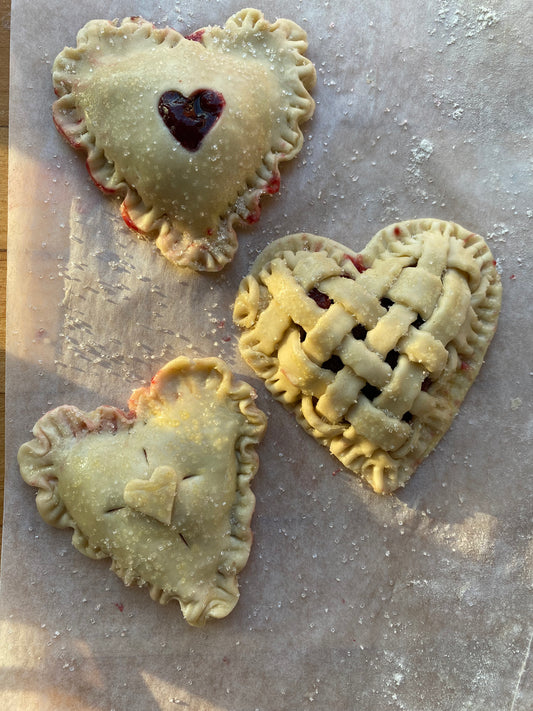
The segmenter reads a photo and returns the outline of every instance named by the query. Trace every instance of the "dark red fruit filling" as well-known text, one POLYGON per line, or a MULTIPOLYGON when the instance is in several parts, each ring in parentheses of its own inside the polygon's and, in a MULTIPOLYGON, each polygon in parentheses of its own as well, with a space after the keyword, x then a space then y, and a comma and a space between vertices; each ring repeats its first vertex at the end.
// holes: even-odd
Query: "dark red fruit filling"
POLYGON ((380 389, 368 383, 361 389, 361 393, 370 400, 372 400, 378 396, 381 392, 380 389))
POLYGON ((204 138, 219 118, 225 105, 225 101, 221 93, 208 89, 199 89, 188 97, 175 90, 170 90, 163 93, 159 100, 158 109, 163 121, 174 138, 186 149, 192 152, 197 151, 204 138))
POLYGON ((327 295, 319 290, 315 286, 308 292, 308 296, 314 300, 320 308, 327 309, 330 307, 333 302, 327 295))
POLYGON ((363 340, 366 338, 367 330, 362 324, 357 324, 352 330, 351 332, 353 337, 358 340, 363 340))
POLYGON ((394 369, 396 366, 398 362, 399 357, 399 353, 394 350, 390 350, 387 354, 385 358, 385 362, 392 368, 394 369))
POLYGON ((344 365, 343 361, 337 355, 333 355, 320 366, 324 369, 326 369, 336 373, 343 369, 344 365))
POLYGON ((422 392, 427 392, 429 389, 432 383, 432 379, 428 376, 429 377, 426 377, 422 383, 421 388, 422 392))

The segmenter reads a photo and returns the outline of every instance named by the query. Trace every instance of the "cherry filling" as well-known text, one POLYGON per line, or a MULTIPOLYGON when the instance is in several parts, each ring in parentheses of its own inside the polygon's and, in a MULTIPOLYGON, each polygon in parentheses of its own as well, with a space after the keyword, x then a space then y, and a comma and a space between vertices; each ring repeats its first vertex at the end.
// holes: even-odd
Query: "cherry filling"
POLYGON ((427 376, 422 383, 421 388, 422 392, 427 392, 432 384, 432 379, 428 376, 427 376))
POLYGON ((174 138, 187 150, 193 152, 198 150, 202 141, 219 118, 225 105, 225 101, 221 93, 208 89, 199 89, 187 97, 175 90, 170 90, 163 93, 159 99, 158 108, 160 116, 174 138))
POLYGON ((341 358, 333 354, 328 360, 321 364, 321 368, 329 370, 334 373, 338 372, 344 368, 344 364, 341 358))
POLYGON ((362 324, 358 324, 352 329, 351 333, 353 337, 357 340, 364 340, 367 334, 367 330, 362 324))
POLYGON ((399 353, 395 350, 391 350, 386 354, 385 358, 385 362, 393 369, 395 368, 398 362, 399 357, 399 353))
POLYGON ((320 308, 325 309, 329 308, 333 302, 327 295, 319 290, 315 286, 308 292, 308 296, 314 300, 320 308))
POLYGON ((367 398, 372 401, 374 399, 381 393, 380 389, 368 383, 361 389, 361 393, 367 398))

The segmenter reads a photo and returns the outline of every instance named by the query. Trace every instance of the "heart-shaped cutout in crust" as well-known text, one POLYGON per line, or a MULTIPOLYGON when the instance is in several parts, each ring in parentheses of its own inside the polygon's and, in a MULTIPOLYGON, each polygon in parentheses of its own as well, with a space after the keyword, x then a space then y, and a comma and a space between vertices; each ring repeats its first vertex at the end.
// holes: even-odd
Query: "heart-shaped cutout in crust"
POLYGON ((173 467, 162 465, 152 471, 150 479, 132 479, 127 482, 124 489, 124 502, 126 506, 157 520, 168 526, 172 523, 172 513, 176 496, 178 485, 182 478, 173 467))
POLYGON ((379 493, 388 493, 403 485, 448 429, 480 367, 496 327, 501 301, 501 284, 493 259, 485 240, 455 224, 427 218, 394 224, 380 231, 359 254, 332 240, 309 234, 290 235, 271 243, 258 258, 242 283, 234 307, 234 321, 244 329, 239 346, 245 361, 264 379, 270 392, 295 414, 303 428, 326 447, 347 467, 360 475, 379 493))
POLYGON ((33 428, 34 439, 22 445, 17 456, 23 480, 39 489, 35 502, 43 519, 56 527, 74 529, 72 541, 76 548, 91 558, 112 558, 112 569, 129 585, 149 585, 151 597, 164 603, 177 598, 187 621, 192 625, 203 625, 207 619, 224 617, 234 608, 239 596, 237 576, 248 560, 252 538, 250 523, 256 501, 249 485, 258 467, 257 447, 266 426, 266 416, 254 405, 255 393, 249 384, 234 380, 228 367, 216 357, 193 361, 180 357, 163 367, 148 386, 135 391, 129 400, 130 412, 103 406, 89 413, 64 405, 44 415, 33 428))
POLYGON ((224 27, 208 26, 186 38, 171 28, 159 29, 140 17, 125 18, 122 23, 92 20, 78 33, 77 46, 65 48, 55 59, 52 79, 58 99, 52 108, 55 125, 72 146, 87 152, 87 167, 95 183, 105 192, 122 196, 121 213, 128 227, 153 240, 170 262, 198 270, 218 271, 232 258, 237 246, 235 226, 239 223, 254 223, 259 217, 261 195, 276 193, 279 187, 279 163, 292 159, 304 143, 300 124, 311 117, 315 104, 309 93, 316 80, 315 68, 304 55, 307 48, 306 32, 292 21, 281 18, 270 24, 258 10, 245 9, 229 18, 224 27))
POLYGON ((158 103, 158 110, 163 121, 175 139, 186 149, 193 152, 198 150, 203 139, 208 133, 221 115, 225 102, 223 96, 217 92, 206 89, 199 89, 189 96, 185 96, 178 91, 166 91, 161 96, 158 103))

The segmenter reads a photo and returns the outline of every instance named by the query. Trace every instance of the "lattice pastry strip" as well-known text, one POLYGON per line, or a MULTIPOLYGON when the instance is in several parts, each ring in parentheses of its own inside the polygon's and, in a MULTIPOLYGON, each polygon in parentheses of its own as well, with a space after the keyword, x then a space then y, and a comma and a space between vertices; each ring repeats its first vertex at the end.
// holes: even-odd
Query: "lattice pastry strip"
POLYGON ((381 388, 385 386, 391 377, 392 369, 387 363, 382 360, 378 353, 373 352, 366 346, 364 342, 349 335, 343 341, 337 350, 337 354, 343 362, 350 366, 353 371, 358 375, 366 379, 369 384, 377 388, 381 388))
POLYGON ((298 331, 293 330, 289 332, 279 348, 278 354, 280 369, 292 384, 298 387, 302 394, 320 397, 334 378, 334 373, 319 366, 306 356, 301 344, 298 331))
POLYGON ((407 441, 411 433, 409 425, 396 417, 390 415, 376 407, 365 396, 360 396, 356 405, 354 405, 346 415, 346 419, 353 425, 354 431, 374 444, 380 449, 386 451, 393 451, 397 449, 407 441))
POLYGON ((464 321, 471 302, 471 294, 466 280, 456 269, 450 269, 443 275, 443 294, 433 312, 424 325, 424 329, 445 345, 449 343, 459 331, 464 321))
POLYGON ((404 484, 445 433, 478 372, 495 329, 501 302, 501 286, 491 253, 483 239, 453 223, 426 219, 394 224, 380 231, 359 254, 329 239, 307 234, 289 235, 269 245, 253 264, 251 272, 242 282, 235 302, 234 319, 244 330, 239 344, 243 357, 264 380, 271 393, 295 414, 302 427, 325 446, 346 466, 362 476, 378 493, 389 492, 404 484))
POLYGON ((342 418, 357 399, 360 392, 366 383, 366 379, 356 376, 351 368, 346 366, 339 371, 331 384, 329 384, 324 393, 318 400, 316 406, 316 411, 320 417, 322 417, 333 423, 337 423, 342 418))
POLYGON ((393 304, 378 322, 374 328, 367 333, 366 340, 370 348, 379 353, 384 357, 390 351, 395 348, 400 339, 407 334, 410 324, 416 320, 417 314, 413 309, 399 304, 393 304))
POLYGON ((320 317, 313 328, 307 334, 305 340, 302 345, 304 352, 317 363, 322 363, 328 360, 333 354, 336 348, 340 346, 346 335, 350 333, 357 323, 356 318, 344 310, 341 305, 333 303, 320 317))
POLYGON ((448 353, 442 342, 435 338, 429 331, 425 331, 411 327, 408 332, 407 336, 399 340, 397 345, 399 353, 405 354, 414 363, 420 363, 425 367, 429 374, 438 375, 445 367, 448 357, 448 353))
POLYGON ((422 366, 412 361, 406 356, 400 356, 396 367, 390 380, 373 402, 375 406, 382 410, 390 413, 394 416, 401 419, 406 413, 410 412, 413 404, 421 390, 422 385, 427 373, 422 366))
POLYGON ((384 288, 383 283, 373 284, 363 283, 362 279, 355 281, 345 278, 327 279, 320 284, 320 291, 326 294, 330 300, 342 306, 345 311, 353 315, 361 325, 368 329, 373 328, 377 323, 380 317, 384 315, 386 310, 380 303, 379 297, 375 294, 384 288))
POLYGON ((388 292, 389 298, 414 310, 421 315, 422 319, 427 319, 433 311, 441 292, 442 284, 439 276, 435 275, 420 267, 407 267, 400 275, 395 283, 388 292))

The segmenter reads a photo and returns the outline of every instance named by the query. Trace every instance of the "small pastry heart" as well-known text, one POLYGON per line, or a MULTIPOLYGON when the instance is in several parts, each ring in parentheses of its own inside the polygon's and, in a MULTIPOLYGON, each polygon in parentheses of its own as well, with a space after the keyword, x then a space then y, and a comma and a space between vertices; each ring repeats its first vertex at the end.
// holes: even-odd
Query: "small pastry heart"
POLYGON ((227 366, 216 357, 192 361, 180 357, 162 368, 148 387, 136 390, 130 398, 128 414, 113 407, 101 407, 88 414, 66 405, 45 414, 33 428, 34 439, 20 447, 18 459, 23 480, 39 489, 35 503, 44 520, 58 528, 74 528, 72 543, 85 555, 95 558, 112 557, 112 568, 127 584, 148 585, 152 598, 164 603, 177 598, 188 623, 202 626, 207 619, 224 617, 233 609, 239 597, 237 576, 248 560, 252 537, 250 525, 255 500, 249 484, 259 466, 255 448, 263 434, 267 417, 254 405, 255 393, 248 384, 234 380, 227 366))
POLYGON ((225 103, 222 95, 214 91, 200 88, 188 97, 185 96, 178 91, 165 91, 159 99, 158 109, 163 121, 175 139, 186 149, 193 152, 198 150, 203 139, 221 115, 225 103))
POLYGON ((234 321, 244 329, 239 346, 244 359, 266 382, 267 389, 293 413, 303 428, 381 494, 402 487, 447 430, 480 367, 496 326, 501 302, 501 285, 491 253, 483 239, 453 223, 424 219, 395 224, 379 232, 359 254, 330 239, 307 234, 289 235, 270 244, 253 264, 250 275, 242 281, 234 308, 234 321))
POLYGON ((133 479, 127 482, 124 491, 124 501, 126 506, 155 519, 168 526, 172 519, 172 513, 178 485, 181 478, 173 467, 161 465, 156 468, 149 479, 133 479))
POLYGON ((303 138, 300 125, 314 113, 314 102, 309 93, 316 80, 315 68, 304 55, 307 47, 306 32, 292 21, 281 18, 270 24, 258 10, 245 9, 229 18, 224 27, 211 26, 185 37, 170 28, 159 29, 140 17, 127 18, 121 23, 94 19, 78 32, 77 46, 63 49, 53 64, 53 85, 58 98, 52 109, 56 127, 73 147, 86 151, 88 169, 95 183, 105 192, 122 196, 121 214, 128 227, 156 241, 158 248, 173 263, 199 270, 219 270, 232 258, 237 246, 235 227, 238 223, 254 223, 259 217, 261 195, 278 192, 280 163, 292 159, 301 149, 303 138))

